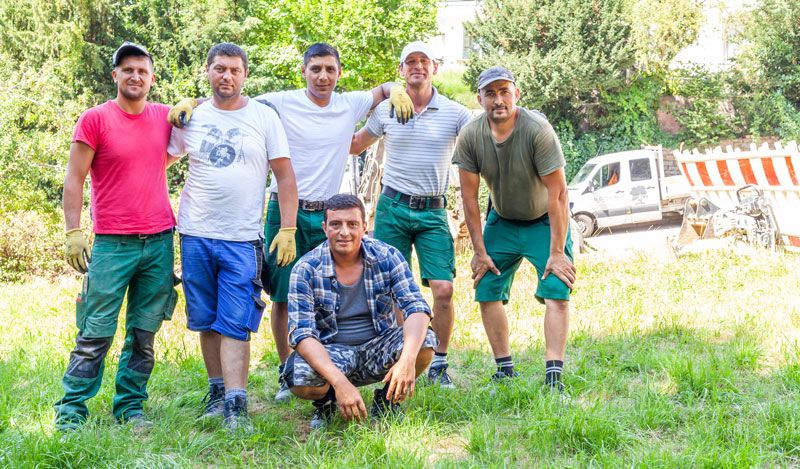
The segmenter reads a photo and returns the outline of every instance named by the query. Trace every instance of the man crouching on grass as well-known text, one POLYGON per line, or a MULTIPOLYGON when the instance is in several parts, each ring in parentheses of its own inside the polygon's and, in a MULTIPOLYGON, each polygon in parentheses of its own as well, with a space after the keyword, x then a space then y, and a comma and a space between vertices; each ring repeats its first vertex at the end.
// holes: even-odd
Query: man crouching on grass
POLYGON ((399 251, 387 244, 364 236, 366 232, 365 207, 354 195, 338 194, 326 201, 322 224, 327 240, 301 258, 292 271, 289 286, 289 343, 295 350, 288 359, 283 375, 292 393, 301 398, 312 400, 316 409, 311 424, 312 429, 323 427, 331 420, 337 406, 345 420, 367 418, 367 410, 357 387, 383 381, 385 387, 374 390, 374 398, 369 415, 376 418, 399 412, 399 402, 413 394, 416 377, 424 371, 432 360, 433 350, 438 341, 433 331, 428 328, 432 313, 414 281, 408 265, 399 251), (406 321, 402 327, 398 326, 393 310, 393 296, 406 321))

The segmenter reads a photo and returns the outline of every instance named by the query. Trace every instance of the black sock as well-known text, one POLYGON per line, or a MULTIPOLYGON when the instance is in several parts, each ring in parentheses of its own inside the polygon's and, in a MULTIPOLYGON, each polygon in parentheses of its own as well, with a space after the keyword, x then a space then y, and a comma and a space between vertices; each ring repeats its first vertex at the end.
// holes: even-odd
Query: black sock
POLYGON ((495 358, 497 366, 497 370, 506 374, 511 374, 514 370, 514 366, 511 354, 510 356, 495 358))
POLYGON ((563 371, 563 360, 546 360, 545 379, 545 383, 549 385, 555 385, 561 381, 561 375, 563 371))
POLYGON ((325 395, 321 398, 313 401, 313 405, 316 407, 320 407, 331 402, 335 402, 336 400, 335 391, 333 386, 329 386, 329 388, 325 395))
POLYGON ((442 367, 447 366, 447 354, 445 351, 444 353, 440 352, 435 352, 434 357, 430 365, 430 367, 434 368, 438 368, 442 367))

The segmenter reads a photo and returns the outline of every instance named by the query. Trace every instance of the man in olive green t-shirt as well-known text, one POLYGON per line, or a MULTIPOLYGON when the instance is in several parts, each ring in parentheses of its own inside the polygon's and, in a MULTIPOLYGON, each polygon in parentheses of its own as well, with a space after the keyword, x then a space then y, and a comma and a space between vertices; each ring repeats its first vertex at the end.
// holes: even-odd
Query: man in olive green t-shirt
POLYGON ((509 343, 508 323, 503 304, 507 303, 515 272, 524 257, 534 265, 540 278, 536 292, 536 299, 545 304, 544 332, 546 345, 545 383, 563 392, 561 380, 568 325, 570 291, 576 277, 568 228, 569 218, 567 186, 563 167, 565 163, 558 138, 552 127, 541 113, 516 106, 520 93, 512 73, 503 67, 491 67, 478 77, 478 101, 486 113, 464 127, 458 139, 453 159, 460 168, 460 179, 466 222, 475 252, 471 264, 477 300, 480 304, 482 319, 498 368, 493 380, 517 376, 514 370, 509 343), (481 175, 490 190, 491 208, 482 233, 478 195, 481 175))

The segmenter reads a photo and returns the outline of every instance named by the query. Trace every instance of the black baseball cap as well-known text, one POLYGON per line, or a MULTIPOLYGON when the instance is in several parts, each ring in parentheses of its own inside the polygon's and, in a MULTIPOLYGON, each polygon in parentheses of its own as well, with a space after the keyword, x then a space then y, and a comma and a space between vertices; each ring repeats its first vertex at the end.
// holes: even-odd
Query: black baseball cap
POLYGON ((127 41, 125 41, 114 53, 112 59, 112 66, 117 67, 124 57, 133 55, 134 56, 145 56, 149 58, 152 64, 152 58, 148 51, 143 46, 127 41))
POLYGON ((491 83, 500 80, 508 81, 515 84, 515 78, 512 72, 501 66, 495 66, 485 70, 479 75, 477 87, 479 91, 491 83))

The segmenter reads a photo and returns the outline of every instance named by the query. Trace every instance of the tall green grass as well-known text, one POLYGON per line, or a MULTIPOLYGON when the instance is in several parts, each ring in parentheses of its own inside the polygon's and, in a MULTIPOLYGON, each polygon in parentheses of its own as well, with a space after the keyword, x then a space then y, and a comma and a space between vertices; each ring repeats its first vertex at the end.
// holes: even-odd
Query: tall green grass
POLYGON ((139 435, 113 421, 110 406, 121 335, 115 339, 101 393, 89 403, 91 418, 86 428, 63 441, 53 429, 53 403, 61 396, 60 382, 75 335, 73 300, 80 284, 75 277, 0 286, 0 467, 192 467, 196 466, 345 467, 628 466, 790 466, 800 464, 800 258, 763 252, 754 257, 738 257, 728 253, 708 253, 665 262, 642 254, 621 261, 597 252, 578 259, 579 280, 572 301, 572 321, 565 376, 571 400, 565 401, 543 389, 543 307, 534 301, 535 272, 527 266, 519 271, 508 307, 513 353, 522 377, 501 386, 490 383, 493 362, 472 295, 467 256, 459 257, 455 300, 457 320, 450 358, 455 391, 419 385, 401 420, 359 424, 338 420, 328 429, 312 433, 307 424, 313 409, 306 401, 277 406, 271 401, 277 387, 277 359, 265 326, 254 338, 250 391, 255 433, 250 437, 230 438, 213 423, 198 423, 197 416, 207 383, 196 335, 186 330, 182 301, 172 322, 166 323, 157 336, 157 362, 145 408, 157 425, 147 434, 139 435))

